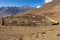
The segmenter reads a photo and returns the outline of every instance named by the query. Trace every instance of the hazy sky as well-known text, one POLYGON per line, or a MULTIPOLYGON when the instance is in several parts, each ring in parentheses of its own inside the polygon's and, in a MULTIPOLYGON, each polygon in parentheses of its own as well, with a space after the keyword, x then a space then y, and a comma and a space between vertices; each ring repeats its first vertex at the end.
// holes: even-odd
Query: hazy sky
POLYGON ((43 0, 0 0, 0 6, 16 6, 14 5, 19 6, 29 5, 34 7, 45 4, 46 0, 45 1, 43 0))

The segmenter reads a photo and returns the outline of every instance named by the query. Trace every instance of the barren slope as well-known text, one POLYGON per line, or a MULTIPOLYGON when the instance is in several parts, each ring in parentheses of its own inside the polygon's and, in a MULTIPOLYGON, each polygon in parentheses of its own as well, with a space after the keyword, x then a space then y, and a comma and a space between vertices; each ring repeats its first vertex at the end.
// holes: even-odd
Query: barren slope
POLYGON ((59 24, 60 22, 60 7, 59 9, 60 5, 60 0, 55 0, 52 2, 47 4, 41 8, 32 10, 24 14, 18 14, 16 15, 3 18, 2 18, 4 22, 3 21, 4 25, 6 25, 6 23, 9 25, 13 25, 11 24, 15 25, 15 26, 4 26, 0 27, 0 40, 60 40, 60 24, 59 25, 49 25, 48 24, 50 24, 51 21, 47 20, 45 16, 47 16, 48 17, 56 20, 59 21, 59 24), (16 20, 19 25, 21 24, 21 22, 25 23, 25 25, 28 23, 30 23, 32 25, 30 22, 31 22, 35 25, 33 22, 37 22, 38 20, 39 24, 41 23, 41 22, 45 24, 46 24, 45 22, 47 22, 47 23, 47 26, 43 25, 45 26, 41 26, 41 25, 35 27, 35 26, 30 27, 32 26, 25 27, 27 26, 17 26, 16 27, 16 20), (42 16, 43 13, 44 16, 42 16), (27 19, 28 21, 29 22, 26 21, 27 19), (56 4, 56 2, 57 2, 57 3, 56 4), (55 5, 54 6, 54 4, 55 4, 55 5), (43 8, 43 9, 42 10, 42 8, 43 8), (46 8, 47 8, 47 9, 46 10, 46 8), (43 11, 40 11, 41 10, 43 11), (42 20, 43 20, 43 21, 42 22, 42 20), (13 22, 12 23, 12 21, 13 21, 13 22), (20 22, 20 23, 19 24, 19 22, 20 22), (14 23, 15 23, 15 24, 14 24, 14 23))
POLYGON ((60 15, 60 0, 54 0, 51 2, 46 4, 40 8, 38 9, 34 9, 27 12, 25 13, 31 13, 36 14, 41 13, 39 14, 43 13, 41 14, 47 14, 45 15, 51 16, 51 15, 55 16, 56 13, 56 16, 60 15))

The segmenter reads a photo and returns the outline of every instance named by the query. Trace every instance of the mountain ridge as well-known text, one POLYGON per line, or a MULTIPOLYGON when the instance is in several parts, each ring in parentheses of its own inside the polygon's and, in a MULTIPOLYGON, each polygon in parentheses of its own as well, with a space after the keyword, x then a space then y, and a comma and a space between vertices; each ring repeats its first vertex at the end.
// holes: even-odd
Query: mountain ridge
POLYGON ((3 17, 8 15, 12 15, 20 13, 23 13, 29 10, 34 9, 34 7, 28 6, 24 6, 20 7, 14 6, 16 7, 0 7, 0 17, 3 17))

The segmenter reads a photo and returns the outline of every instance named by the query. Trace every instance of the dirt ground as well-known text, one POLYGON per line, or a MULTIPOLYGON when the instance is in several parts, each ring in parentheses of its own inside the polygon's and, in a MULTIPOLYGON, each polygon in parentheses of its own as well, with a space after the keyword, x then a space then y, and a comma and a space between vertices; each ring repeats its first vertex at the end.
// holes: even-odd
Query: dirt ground
MULTIPOLYGON (((0 29, 0 40, 60 40, 60 25, 59 23, 59 25, 46 26, 42 26, 32 27, 27 27, 21 26, 23 27, 17 26, 1 26, 0 29)), ((58 17, 54 19, 58 21, 59 21, 60 24, 60 20, 59 18, 60 18, 60 17, 58 17)))

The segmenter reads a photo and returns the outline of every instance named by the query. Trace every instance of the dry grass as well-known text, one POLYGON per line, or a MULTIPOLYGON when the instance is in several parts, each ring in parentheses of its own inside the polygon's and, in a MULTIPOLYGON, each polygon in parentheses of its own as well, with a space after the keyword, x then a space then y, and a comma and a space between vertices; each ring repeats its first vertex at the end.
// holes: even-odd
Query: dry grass
MULTIPOLYGON (((43 17, 40 14, 46 15, 45 16, 47 16, 56 20, 59 21, 59 23, 60 23, 60 9, 59 8, 60 8, 59 3, 60 3, 60 1, 59 0, 57 1, 57 0, 54 1, 53 2, 49 3, 44 6, 42 8, 39 8, 39 9, 33 9, 33 10, 29 11, 24 14, 19 15, 18 13, 17 15, 7 17, 0 19, 0 22, 3 22, 4 26, 2 26, 0 27, 0 40, 60 40, 60 24, 59 25, 49 25, 50 24, 50 22, 52 22, 46 19, 45 17, 43 17), (39 24, 39 26, 35 26, 39 24), (35 21, 36 23, 34 23, 35 21), (45 23, 46 21, 47 23, 45 23), (42 25, 44 25, 43 27, 42 25), (56 3, 56 2, 58 2, 56 3), (25 25, 23 26, 23 25, 25 25), (48 25, 46 26, 46 25, 48 25), (3 19, 3 20, 2 19, 3 19), (2 21, 1 20, 2 20, 2 21), (19 25, 19 26, 18 25, 19 25), (22 26, 21 26, 22 25, 22 26)), ((2 24, 0 23, 0 24, 2 24)))
POLYGON ((44 17, 40 15, 35 14, 37 15, 31 14, 23 14, 25 15, 16 16, 16 15, 12 17, 13 16, 2 18, 3 22, 1 22, 5 25, 3 26, 40 26, 45 25, 43 26, 50 25, 47 23, 51 23, 49 20, 44 17))

